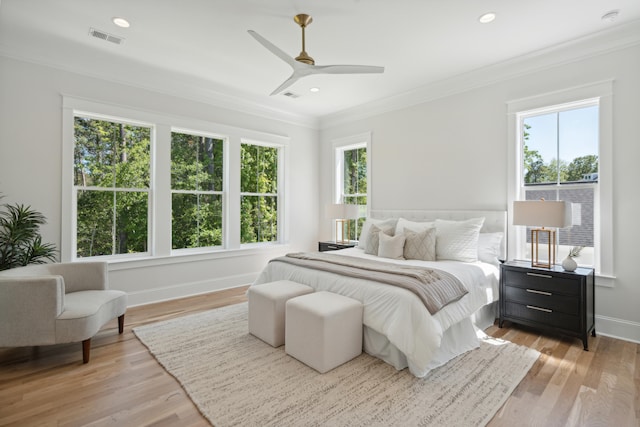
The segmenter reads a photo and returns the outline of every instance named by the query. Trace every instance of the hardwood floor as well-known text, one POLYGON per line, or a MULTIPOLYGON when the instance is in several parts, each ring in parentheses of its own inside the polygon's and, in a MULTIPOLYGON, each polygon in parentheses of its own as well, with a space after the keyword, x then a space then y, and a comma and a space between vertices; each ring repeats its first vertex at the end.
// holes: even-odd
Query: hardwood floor
MULTIPOLYGON (((204 295, 139 307, 130 308, 126 313, 124 334, 118 336, 116 320, 104 327, 92 341, 91 362, 82 365, 81 343, 33 348, 0 349, 0 426, 209 426, 208 422, 203 418, 176 380, 161 367, 132 333, 133 327, 244 301, 246 288, 237 288, 204 295)), ((583 351, 581 340, 541 334, 536 331, 506 323, 504 328, 490 327, 487 331, 490 335, 537 349, 542 355, 488 426, 640 426, 640 345, 605 337, 590 338, 589 352, 583 351)))

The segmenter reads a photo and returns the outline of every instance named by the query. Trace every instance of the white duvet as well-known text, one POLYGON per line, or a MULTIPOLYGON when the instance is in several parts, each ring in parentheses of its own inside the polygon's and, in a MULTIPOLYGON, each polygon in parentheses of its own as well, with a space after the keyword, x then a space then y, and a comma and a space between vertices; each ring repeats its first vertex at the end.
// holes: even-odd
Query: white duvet
MULTIPOLYGON (((344 295, 360 301, 364 304, 363 325, 382 335, 406 357, 408 367, 415 376, 422 377, 433 367, 433 362, 440 348, 445 331, 470 316, 481 307, 497 299, 499 270, 497 266, 481 262, 467 263, 452 261, 440 261, 432 262, 413 260, 393 260, 365 254, 363 250, 354 248, 331 252, 335 254, 359 257, 407 265, 415 265, 444 270, 454 275, 462 282, 469 292, 458 301, 448 305, 432 316, 416 295, 405 289, 372 281, 342 276, 333 273, 303 268, 282 262, 270 262, 253 284, 257 285, 277 280, 290 280, 308 285, 319 291, 328 291, 344 295)), ((376 356, 380 349, 368 348, 365 339, 365 351, 376 356)), ((472 348, 478 346, 476 342, 470 344, 472 348)))

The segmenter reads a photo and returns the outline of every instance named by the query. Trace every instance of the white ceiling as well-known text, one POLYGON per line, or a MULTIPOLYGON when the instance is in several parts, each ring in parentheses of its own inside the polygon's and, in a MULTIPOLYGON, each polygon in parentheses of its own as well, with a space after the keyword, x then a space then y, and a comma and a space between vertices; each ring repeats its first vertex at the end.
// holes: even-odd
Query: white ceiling
POLYGON ((415 90, 430 84, 527 54, 640 20, 640 0, 630 0, 252 0, 0 0, 0 54, 38 62, 116 81, 154 89, 171 87, 172 94, 193 86, 209 97, 237 101, 310 117, 320 117, 415 90), (323 75, 306 77, 288 89, 301 96, 293 100, 282 95, 268 95, 292 73, 290 67, 268 51, 246 32, 251 28, 292 56, 297 56, 301 48, 301 31, 292 18, 297 13, 308 13, 314 18, 306 33, 306 49, 318 65, 341 64, 378 65, 386 67, 384 74, 356 75, 323 75), (118 45, 88 36, 90 27, 124 38, 124 44, 118 45), (480 25, 477 17, 489 11, 497 13, 496 21, 480 25), (131 28, 123 29, 111 23, 114 16, 126 17, 131 23, 131 28), (605 22, 600 17, 616 8, 620 13, 615 22, 605 22), (320 87, 320 93, 310 93, 310 87, 320 87))

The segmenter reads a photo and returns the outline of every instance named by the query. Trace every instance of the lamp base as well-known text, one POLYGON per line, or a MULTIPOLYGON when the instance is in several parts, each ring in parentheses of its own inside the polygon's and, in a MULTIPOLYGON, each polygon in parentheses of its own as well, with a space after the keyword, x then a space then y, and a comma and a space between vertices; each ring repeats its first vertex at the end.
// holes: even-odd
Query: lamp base
POLYGON ((336 222, 336 243, 346 244, 350 242, 349 235, 350 237, 350 221, 346 219, 337 219, 336 222), (339 232, 339 227, 341 228, 340 239, 338 239, 339 232), (346 226, 346 238, 345 240, 345 224, 346 226))
POLYGON ((553 230, 542 228, 531 229, 531 253, 532 259, 531 263, 532 267, 545 268, 550 269, 556 264, 556 252, 555 250, 556 234, 555 230, 553 230), (539 259, 539 243, 540 237, 545 235, 547 236, 547 261, 539 259))

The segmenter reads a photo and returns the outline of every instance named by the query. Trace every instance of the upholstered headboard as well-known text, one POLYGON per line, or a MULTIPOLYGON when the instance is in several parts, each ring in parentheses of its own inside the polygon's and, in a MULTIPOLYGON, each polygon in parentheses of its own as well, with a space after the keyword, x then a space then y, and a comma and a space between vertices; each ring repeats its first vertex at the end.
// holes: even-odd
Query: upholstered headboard
POLYGON ((503 238, 501 247, 502 259, 506 258, 507 224, 507 211, 473 210, 372 210, 370 216, 376 219, 399 218, 404 218, 411 221, 433 221, 437 219, 454 220, 464 220, 474 218, 485 217, 484 225, 481 230, 482 233, 499 232, 503 233, 503 238))

